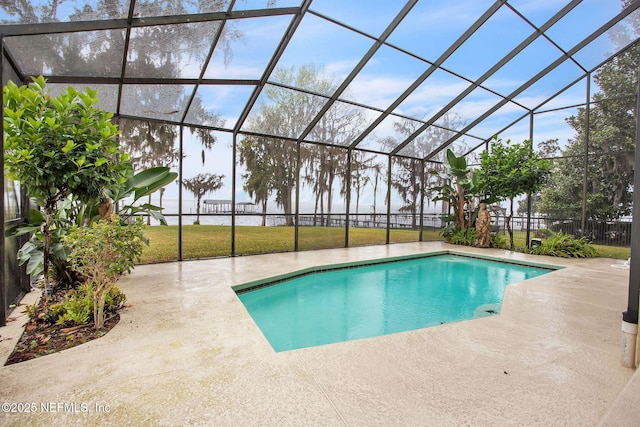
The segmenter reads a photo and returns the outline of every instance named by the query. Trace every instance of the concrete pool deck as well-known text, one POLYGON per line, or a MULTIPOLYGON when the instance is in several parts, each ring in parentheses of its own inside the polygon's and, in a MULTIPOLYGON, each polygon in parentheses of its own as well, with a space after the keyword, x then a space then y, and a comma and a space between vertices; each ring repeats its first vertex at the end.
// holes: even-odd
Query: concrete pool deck
MULTIPOLYGON (((0 367, 0 402, 35 405, 36 413, 1 413, 0 424, 18 426, 141 425, 303 425, 340 426, 400 425, 541 426, 638 425, 640 413, 640 377, 621 365, 621 312, 626 309, 628 270, 611 267, 619 261, 609 259, 571 260, 533 256, 496 250, 482 250, 431 242, 275 254, 139 266, 118 283, 129 299, 119 324, 104 337, 81 346, 19 364, 0 367), (506 288, 501 315, 384 336, 285 352, 275 353, 234 293, 230 286, 307 267, 443 250, 476 253, 568 267, 506 288)), ((0 359, 3 363, 21 332, 19 319, 0 329, 0 359)))

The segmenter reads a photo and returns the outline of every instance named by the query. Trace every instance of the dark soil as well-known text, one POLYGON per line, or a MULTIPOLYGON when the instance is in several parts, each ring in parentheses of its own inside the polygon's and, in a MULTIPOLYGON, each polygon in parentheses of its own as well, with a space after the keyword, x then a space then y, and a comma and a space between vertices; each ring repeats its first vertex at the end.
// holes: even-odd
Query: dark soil
MULTIPOLYGON (((119 313, 104 313, 107 317, 103 328, 96 330, 93 323, 85 325, 75 326, 58 325, 45 319, 46 306, 42 297, 35 307, 34 313, 30 317, 23 333, 16 345, 12 353, 7 360, 6 365, 17 363, 61 351, 87 342, 103 336, 119 322, 119 313)), ((51 298, 55 300, 58 296, 54 294, 51 298)))

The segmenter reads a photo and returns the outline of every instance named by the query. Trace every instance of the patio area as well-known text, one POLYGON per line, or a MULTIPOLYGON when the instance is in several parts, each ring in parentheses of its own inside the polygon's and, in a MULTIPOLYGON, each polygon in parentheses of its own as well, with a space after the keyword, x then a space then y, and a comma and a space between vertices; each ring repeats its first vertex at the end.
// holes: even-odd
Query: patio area
MULTIPOLYGON (((640 413, 640 377, 632 370, 621 367, 621 313, 626 307, 629 271, 611 266, 622 261, 608 259, 570 260, 428 242, 215 259, 139 266, 118 283, 129 301, 117 326, 105 336, 88 344, 38 359, 0 368, 2 402, 29 404, 35 413, 2 413, 0 424, 17 426, 124 425, 466 425, 477 426, 514 425, 623 426, 636 424, 640 413), (507 288, 500 315, 385 336, 285 352, 275 353, 231 288, 235 285, 312 266, 446 250, 475 253, 567 267, 507 288)), ((21 331, 22 318, 0 329, 0 355, 3 363, 21 331)))

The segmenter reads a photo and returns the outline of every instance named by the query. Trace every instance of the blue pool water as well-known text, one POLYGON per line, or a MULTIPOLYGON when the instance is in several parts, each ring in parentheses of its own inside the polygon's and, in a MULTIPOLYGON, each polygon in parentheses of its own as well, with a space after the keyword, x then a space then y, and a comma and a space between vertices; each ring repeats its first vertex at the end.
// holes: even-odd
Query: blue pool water
POLYGON ((312 273, 238 294, 240 299, 276 352, 411 330, 473 318, 475 309, 484 304, 501 304, 506 285, 550 272, 552 270, 453 255, 439 255, 427 257, 312 273))

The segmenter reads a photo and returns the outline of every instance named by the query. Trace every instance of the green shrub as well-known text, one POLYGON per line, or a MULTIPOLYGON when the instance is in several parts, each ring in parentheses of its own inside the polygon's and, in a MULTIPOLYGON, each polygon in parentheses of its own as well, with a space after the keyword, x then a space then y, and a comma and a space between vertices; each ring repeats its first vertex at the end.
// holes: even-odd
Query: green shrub
POLYGON ((109 291, 106 296, 105 301, 105 313, 114 313, 124 306, 126 300, 126 296, 117 286, 113 286, 109 291))
POLYGON ((477 234, 475 228, 462 228, 456 227, 456 228, 443 232, 443 236, 446 242, 454 244, 471 246, 475 242, 477 238, 477 234))
POLYGON ((87 283, 92 287, 93 311, 94 324, 96 329, 100 329, 104 322, 104 310, 107 296, 117 280, 124 274, 129 273, 141 256, 144 239, 144 225, 139 216, 135 222, 125 225, 120 223, 120 218, 113 214, 110 218, 94 222, 87 226, 71 228, 64 238, 64 242, 70 249, 69 259, 73 268, 87 277, 87 283))
MULTIPOLYGON (((62 301, 51 305, 48 310, 47 317, 58 325, 73 326, 89 324, 92 319, 93 309, 94 311, 93 289, 90 283, 85 283, 76 289, 69 291, 62 301)), ((127 297, 115 286, 110 289, 105 298, 105 302, 104 313, 114 313, 124 305, 127 297)))
POLYGON ((584 237, 577 239, 573 236, 560 231, 559 233, 542 242, 542 245, 531 249, 531 254, 546 255, 568 258, 585 258, 596 257, 598 254, 596 249, 586 241, 584 237))
POLYGON ((55 324, 71 326, 88 324, 93 312, 92 288, 85 283, 76 290, 69 291, 63 301, 50 306, 49 316, 57 320, 55 324))
MULTIPOLYGON (((477 233, 475 228, 446 227, 441 233, 447 243, 460 245, 473 246, 477 239, 477 233)), ((490 240, 490 248, 507 249, 509 246, 507 239, 503 236, 493 233, 492 232, 490 240)))
POLYGON ((490 247, 492 248, 503 249, 507 249, 509 248, 509 244, 508 240, 504 236, 494 233, 492 233, 490 237, 490 247))

